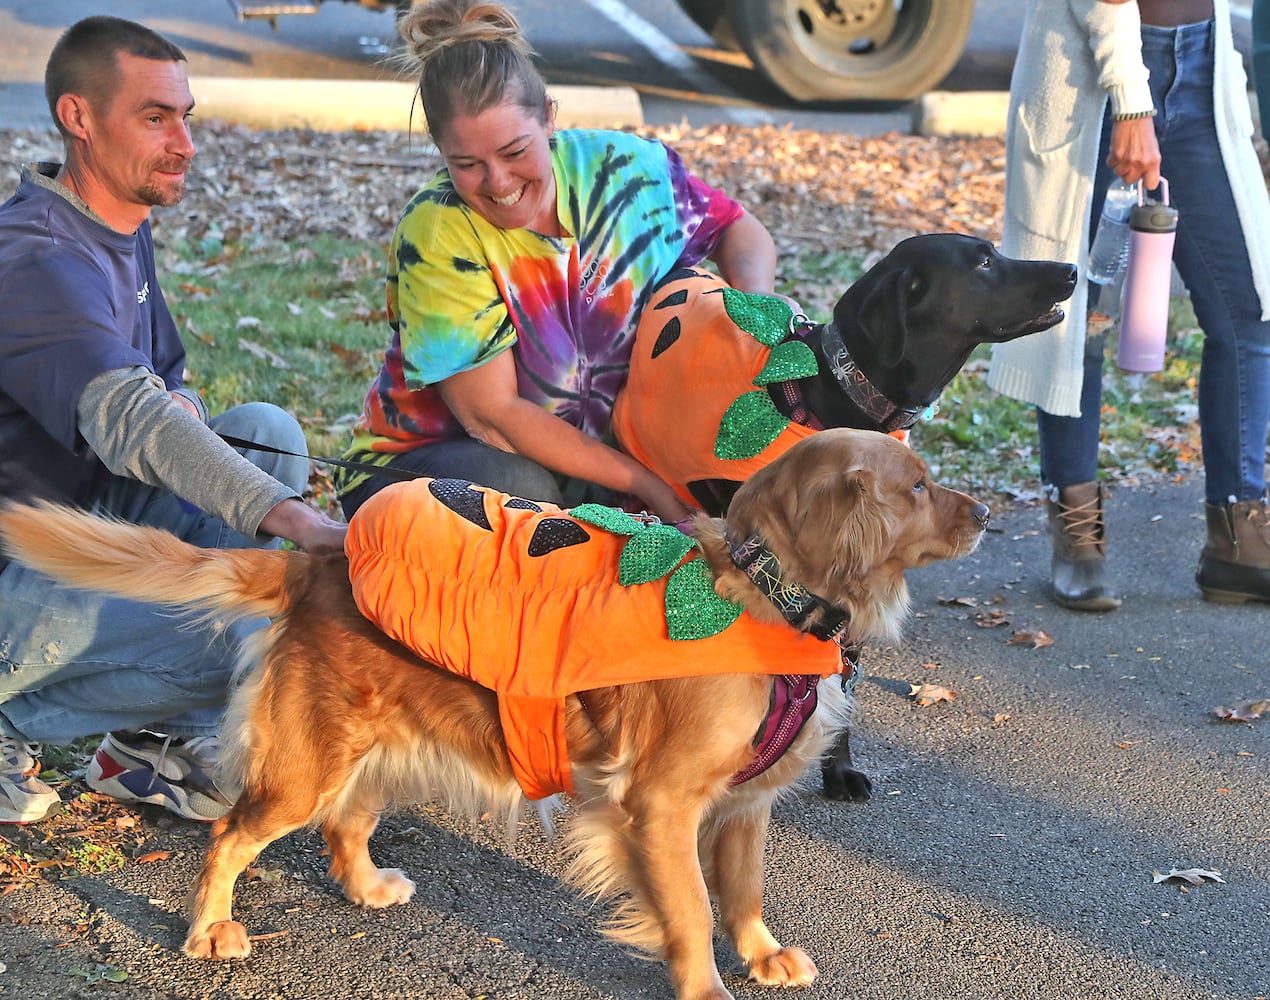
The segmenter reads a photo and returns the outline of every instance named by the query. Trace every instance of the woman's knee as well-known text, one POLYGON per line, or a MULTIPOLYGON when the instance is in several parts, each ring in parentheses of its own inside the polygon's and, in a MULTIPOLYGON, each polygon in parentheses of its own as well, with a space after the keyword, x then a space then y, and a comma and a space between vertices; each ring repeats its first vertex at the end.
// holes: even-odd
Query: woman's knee
MULTIPOLYGON (((522 498, 559 505, 565 502, 559 481, 554 474, 536 462, 515 453, 505 452, 474 441, 465 440, 435 444, 396 456, 389 464, 394 470, 411 472, 421 477, 459 479, 522 498)), ((350 519, 371 497, 396 480, 371 474, 369 478, 341 496, 341 504, 346 519, 350 519)))

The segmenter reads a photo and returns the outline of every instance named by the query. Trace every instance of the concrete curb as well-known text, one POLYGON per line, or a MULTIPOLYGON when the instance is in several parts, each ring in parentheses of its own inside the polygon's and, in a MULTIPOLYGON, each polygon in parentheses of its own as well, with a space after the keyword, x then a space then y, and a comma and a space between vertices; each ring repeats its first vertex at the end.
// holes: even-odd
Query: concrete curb
MULTIPOLYGON (((277 129, 303 128, 318 131, 380 130, 425 132, 426 128, 415 94, 415 85, 406 81, 389 81, 216 77, 197 77, 190 80, 198 117, 262 128, 277 129)), ((558 101, 557 126, 565 128, 610 128, 637 127, 644 124, 640 95, 631 87, 555 86, 548 90, 558 101)))
MULTIPOLYGON (((1004 91, 978 92, 948 92, 935 91, 925 94, 913 107, 912 134, 927 136, 964 137, 1004 137, 1008 119, 1009 93, 1004 91)), ((1255 135, 1261 136, 1261 119, 1256 93, 1250 89, 1248 97, 1255 135)))
POLYGON ((1008 119, 1009 93, 1004 91, 974 92, 948 92, 936 91, 925 94, 914 106, 912 130, 914 134, 925 136, 998 137, 1004 136, 1008 119))

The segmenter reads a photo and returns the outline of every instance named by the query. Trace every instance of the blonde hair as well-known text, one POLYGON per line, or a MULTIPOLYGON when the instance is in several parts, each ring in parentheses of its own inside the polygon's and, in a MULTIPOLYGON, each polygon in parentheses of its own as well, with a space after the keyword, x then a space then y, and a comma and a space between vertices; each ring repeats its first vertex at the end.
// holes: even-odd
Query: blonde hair
POLYGON ((516 103, 544 124, 547 120, 546 86, 533 61, 534 52, 523 35, 519 22, 507 7, 488 0, 433 0, 413 6, 398 20, 398 32, 406 46, 400 62, 419 77, 419 95, 433 140, 439 139, 458 115, 476 115, 504 102, 516 103))

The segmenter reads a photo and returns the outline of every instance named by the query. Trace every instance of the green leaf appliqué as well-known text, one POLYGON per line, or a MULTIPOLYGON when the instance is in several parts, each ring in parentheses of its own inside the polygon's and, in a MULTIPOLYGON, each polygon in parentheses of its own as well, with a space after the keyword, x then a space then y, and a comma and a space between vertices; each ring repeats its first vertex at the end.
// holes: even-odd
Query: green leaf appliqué
POLYGON ((650 525, 646 529, 635 534, 622 549, 619 561, 619 582, 625 586, 645 583, 664 577, 681 562, 684 557, 693 547, 694 543, 692 539, 674 527, 666 525, 650 525))
POLYGON ((729 287, 723 290, 723 300, 726 313, 738 327, 768 347, 774 347, 789 335, 791 321, 794 315, 792 307, 782 299, 775 296, 742 292, 729 287))
POLYGON ((721 598, 714 590, 714 580, 706 560, 696 559, 679 567, 668 580, 665 597, 665 610, 669 637, 673 640, 690 640, 710 637, 719 633, 735 622, 743 610, 741 605, 721 598))
POLYGON ((611 533, 621 535, 634 535, 646 526, 642 522, 619 509, 595 503, 584 503, 568 510, 569 515, 580 521, 592 524, 611 533))
POLYGON ((764 386, 774 383, 813 376, 819 373, 819 366, 813 351, 806 343, 798 340, 789 340, 772 347, 767 363, 754 380, 754 384, 764 386))
POLYGON ((739 396, 729 407, 722 418, 714 449, 715 457, 722 459, 741 459, 754 457, 774 442, 789 424, 789 420, 777 409, 766 390, 759 390, 739 396))

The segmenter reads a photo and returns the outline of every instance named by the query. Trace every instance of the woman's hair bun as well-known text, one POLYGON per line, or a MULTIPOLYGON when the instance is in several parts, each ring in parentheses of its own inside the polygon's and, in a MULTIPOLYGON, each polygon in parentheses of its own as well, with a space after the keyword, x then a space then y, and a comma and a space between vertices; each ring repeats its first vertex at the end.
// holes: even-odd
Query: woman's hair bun
POLYGON ((398 32, 405 45, 404 59, 411 68, 418 68, 449 47, 466 42, 504 44, 524 55, 530 55, 532 51, 515 16, 503 5, 485 0, 431 0, 415 5, 398 20, 398 32))

